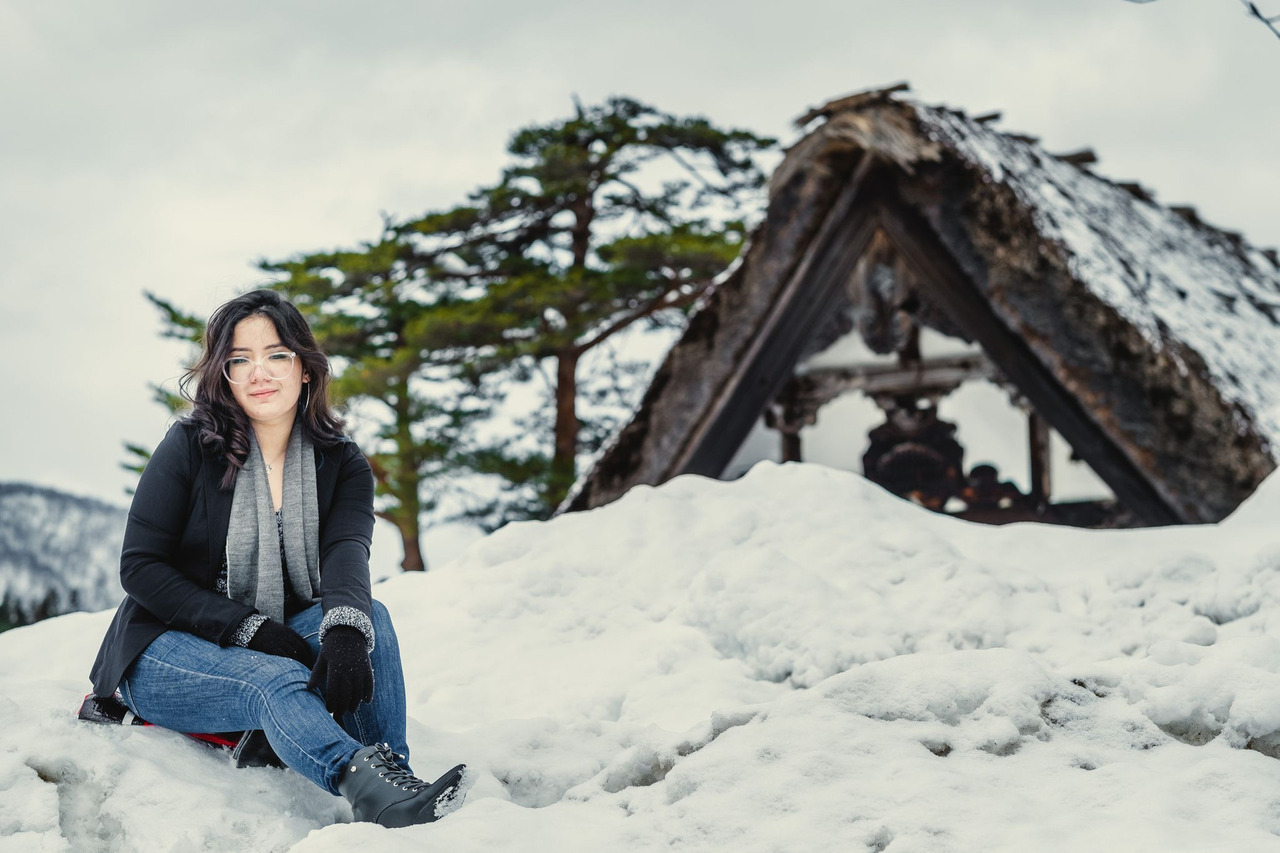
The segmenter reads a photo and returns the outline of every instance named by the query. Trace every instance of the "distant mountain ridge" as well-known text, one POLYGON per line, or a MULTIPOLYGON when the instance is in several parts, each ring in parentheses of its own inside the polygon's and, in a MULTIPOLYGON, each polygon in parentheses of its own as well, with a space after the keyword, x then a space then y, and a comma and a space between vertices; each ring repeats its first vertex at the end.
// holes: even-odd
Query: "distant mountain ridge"
POLYGON ((127 510, 104 502, 26 483, 0 483, 0 628, 31 623, 50 616, 80 610, 100 610, 114 606, 125 595, 119 583, 118 567, 127 510))

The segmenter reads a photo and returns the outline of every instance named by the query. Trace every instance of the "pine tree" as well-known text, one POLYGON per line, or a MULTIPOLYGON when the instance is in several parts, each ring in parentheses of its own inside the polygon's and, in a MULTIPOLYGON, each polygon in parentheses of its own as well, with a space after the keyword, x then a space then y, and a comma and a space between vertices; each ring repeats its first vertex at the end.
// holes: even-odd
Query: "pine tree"
POLYGON ((740 251, 745 230, 741 219, 705 215, 715 206, 732 214, 755 195, 765 181, 753 157, 775 143, 744 130, 721 130, 702 117, 675 117, 628 98, 614 96, 601 105, 577 109, 573 118, 517 131, 507 149, 514 159, 497 184, 475 191, 468 204, 408 221, 394 228, 406 269, 426 280, 447 284, 447 295, 408 332, 423 349, 442 347, 467 360, 493 366, 548 359, 554 364, 551 452, 542 479, 542 515, 558 505, 574 481, 582 427, 577 409, 580 362, 585 354, 634 323, 688 308, 740 251), (681 175, 646 190, 659 159, 681 175))
MULTIPOLYGON (((515 518, 542 518, 554 511, 574 481, 577 453, 600 446, 610 426, 579 417, 580 365, 584 356, 635 323, 673 324, 740 252, 745 233, 741 209, 756 200, 764 180, 754 158, 775 142, 742 130, 719 130, 704 118, 672 116, 628 98, 615 97, 558 122, 518 130, 507 147, 513 161, 496 184, 476 190, 465 204, 398 223, 385 219, 379 239, 352 250, 311 253, 259 265, 280 278, 274 285, 304 313, 335 367, 334 393, 355 420, 376 424, 375 447, 364 446, 378 483, 378 514, 398 526, 404 544, 404 569, 425 569, 418 517, 436 506, 442 489, 471 473, 496 477, 508 487, 500 497, 470 513, 490 529, 515 518), (480 438, 476 425, 489 417, 507 387, 549 367, 550 404, 543 450, 530 452, 526 443, 480 438)), ((167 336, 198 341, 204 324, 156 297, 149 297, 163 312, 167 336)))
POLYGON ((377 514, 395 525, 403 539, 403 570, 424 570, 427 564, 421 546, 420 516, 437 505, 429 486, 439 483, 444 475, 468 468, 462 440, 470 424, 488 414, 488 399, 478 380, 445 354, 415 345, 408 331, 422 324, 444 296, 440 287, 409 271, 402 259, 405 247, 387 228, 382 239, 359 250, 311 254, 288 261, 261 263, 262 269, 286 276, 274 287, 293 302, 307 318, 320 345, 335 361, 334 396, 348 405, 364 403, 365 420, 377 424, 374 448, 364 447, 378 486, 380 499, 377 514))
MULTIPOLYGON (((149 292, 144 292, 144 297, 161 311, 163 325, 161 336, 186 342, 193 345, 193 354, 198 351, 204 333, 205 321, 194 315, 188 314, 178 309, 171 303, 149 292)), ((132 442, 124 442, 126 459, 119 463, 122 469, 140 475, 151 457, 151 450, 146 446, 132 442)), ((175 415, 189 409, 189 404, 185 398, 155 383, 150 383, 152 399, 175 415)), ((134 491, 133 487, 126 487, 126 494, 132 496, 134 491)))

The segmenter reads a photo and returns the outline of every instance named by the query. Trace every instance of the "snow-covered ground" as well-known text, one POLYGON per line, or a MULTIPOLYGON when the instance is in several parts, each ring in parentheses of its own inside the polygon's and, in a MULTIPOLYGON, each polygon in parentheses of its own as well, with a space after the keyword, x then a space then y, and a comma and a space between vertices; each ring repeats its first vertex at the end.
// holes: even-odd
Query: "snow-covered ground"
POLYGON ((225 757, 165 731, 80 724, 73 717, 109 613, 68 615, 0 635, 0 849, 7 851, 479 851, 1146 851, 1280 851, 1280 547, 1273 520, 1280 511, 1280 477, 1273 477, 1231 519, 1212 527, 1103 532, 1033 526, 981 527, 928 513, 887 495, 854 475, 814 466, 761 464, 730 483, 685 477, 592 512, 507 527, 425 575, 394 577, 374 591, 393 611, 405 651, 414 764, 422 776, 466 760, 476 777, 464 807, 436 824, 394 831, 352 822, 346 805, 286 770, 234 770, 225 757))

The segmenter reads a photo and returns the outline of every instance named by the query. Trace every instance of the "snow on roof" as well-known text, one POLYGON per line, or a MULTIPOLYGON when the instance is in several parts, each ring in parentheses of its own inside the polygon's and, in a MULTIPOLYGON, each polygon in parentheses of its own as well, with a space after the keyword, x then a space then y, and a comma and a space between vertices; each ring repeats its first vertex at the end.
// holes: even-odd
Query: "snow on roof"
POLYGON ((965 162, 985 173, 985 179, 1006 185, 1031 213, 1037 231, 1063 254, 1071 274, 1136 327, 1150 344, 1168 354, 1183 372, 1190 369, 1176 341, 1199 354, 1223 396, 1247 410, 1273 446, 1280 446, 1280 372, 1270 355, 1280 351, 1280 266, 1272 257, 1246 244, 1243 239, 1199 222, 1191 210, 1164 208, 1139 189, 1135 192, 1050 154, 1024 138, 1008 135, 951 110, 912 103, 927 136, 955 151, 965 162))

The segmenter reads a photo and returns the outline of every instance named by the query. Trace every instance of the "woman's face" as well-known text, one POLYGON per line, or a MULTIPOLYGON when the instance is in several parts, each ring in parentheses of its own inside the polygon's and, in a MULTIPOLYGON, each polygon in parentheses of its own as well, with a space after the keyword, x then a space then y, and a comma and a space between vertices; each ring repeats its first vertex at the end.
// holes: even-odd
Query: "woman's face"
POLYGON ((281 365, 266 360, 274 353, 288 353, 288 349, 281 341, 273 322, 268 317, 253 315, 240 321, 235 327, 230 358, 245 358, 261 366, 249 365, 250 374, 246 380, 229 384, 235 399, 256 427, 285 423, 292 424, 303 384, 310 378, 303 375, 301 361, 295 357, 283 378, 273 379, 267 375, 267 368, 273 373, 279 373, 281 365))

